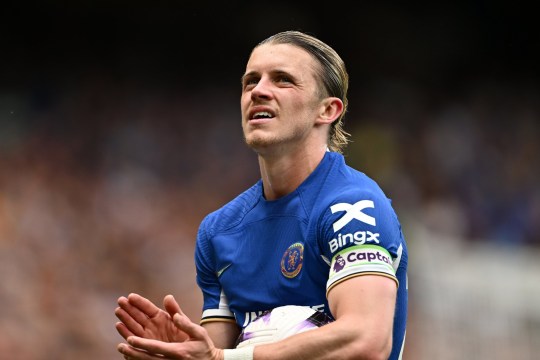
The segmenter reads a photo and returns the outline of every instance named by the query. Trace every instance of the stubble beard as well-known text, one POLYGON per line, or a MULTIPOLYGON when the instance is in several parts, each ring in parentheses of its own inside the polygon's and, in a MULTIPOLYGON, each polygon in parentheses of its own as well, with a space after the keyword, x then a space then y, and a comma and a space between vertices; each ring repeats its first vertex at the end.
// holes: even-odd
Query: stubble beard
POLYGON ((280 142, 276 136, 263 136, 251 134, 247 136, 244 133, 244 140, 247 146, 253 150, 257 153, 260 153, 274 145, 280 142))
POLYGON ((305 129, 297 128, 292 130, 292 132, 287 134, 256 134, 252 133, 247 136, 244 132, 244 140, 248 147, 250 148, 258 154, 268 154, 269 151, 276 151, 280 152, 291 147, 288 145, 293 145, 302 142, 302 138, 305 137, 305 129))

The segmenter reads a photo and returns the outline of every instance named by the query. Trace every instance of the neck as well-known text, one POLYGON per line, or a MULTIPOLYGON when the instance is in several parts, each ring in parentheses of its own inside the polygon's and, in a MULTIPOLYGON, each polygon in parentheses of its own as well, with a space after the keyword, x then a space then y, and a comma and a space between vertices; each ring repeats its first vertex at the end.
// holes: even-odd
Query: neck
POLYGON ((315 149, 309 149, 304 148, 294 152, 280 155, 259 154, 259 163, 263 184, 264 194, 267 200, 274 200, 284 196, 297 189, 300 184, 312 173, 322 160, 326 151, 326 145, 315 149))

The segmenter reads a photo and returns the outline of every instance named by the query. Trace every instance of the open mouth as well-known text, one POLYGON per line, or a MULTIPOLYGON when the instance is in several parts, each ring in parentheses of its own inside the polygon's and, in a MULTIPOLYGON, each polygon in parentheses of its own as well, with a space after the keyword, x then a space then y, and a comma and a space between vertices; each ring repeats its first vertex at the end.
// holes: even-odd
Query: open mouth
POLYGON ((261 112, 256 112, 252 115, 250 119, 252 120, 269 119, 275 117, 270 112, 264 111, 259 111, 261 112))

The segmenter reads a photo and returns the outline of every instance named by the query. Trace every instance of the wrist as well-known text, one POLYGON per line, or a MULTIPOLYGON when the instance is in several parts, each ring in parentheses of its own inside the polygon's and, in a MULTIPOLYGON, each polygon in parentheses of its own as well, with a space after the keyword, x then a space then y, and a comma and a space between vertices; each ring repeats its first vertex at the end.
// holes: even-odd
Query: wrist
POLYGON ((223 360, 253 360, 253 357, 254 347, 250 346, 246 347, 245 347, 238 349, 224 349, 223 352, 223 360))

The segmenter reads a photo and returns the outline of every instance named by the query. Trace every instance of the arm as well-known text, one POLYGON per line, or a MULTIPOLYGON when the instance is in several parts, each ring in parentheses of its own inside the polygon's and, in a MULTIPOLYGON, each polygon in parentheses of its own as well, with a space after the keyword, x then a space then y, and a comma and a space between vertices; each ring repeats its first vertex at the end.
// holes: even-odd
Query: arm
POLYGON ((215 321, 213 322, 209 322, 202 325, 205 330, 207 331, 209 336, 212 340, 215 346, 219 348, 226 349, 235 348, 235 343, 240 333, 239 327, 235 323, 229 322, 215 321))
MULTIPOLYGON (((307 360, 344 359, 387 359, 390 353, 392 344, 392 328, 396 295, 396 283, 392 279, 377 275, 362 275, 344 281, 332 288, 329 293, 329 303, 336 321, 314 330, 292 336, 279 342, 256 346, 254 352, 254 360, 272 360, 303 359, 307 360)), ((225 323, 210 323, 204 328, 191 322, 183 313, 173 315, 174 324, 184 333, 188 334, 190 341, 170 343, 133 336, 128 338, 129 345, 121 344, 117 350, 133 359, 147 360, 152 359, 204 359, 223 360, 223 349, 215 347, 210 334, 216 338, 216 342, 228 345, 233 341, 233 325, 225 323), (157 356, 148 354, 161 354, 166 357, 157 356)))
POLYGON ((386 277, 375 275, 363 275, 346 280, 332 288, 328 296, 330 307, 337 320, 318 329, 292 336, 277 343, 262 345, 255 347, 254 354, 254 360, 290 359, 387 359, 390 353, 392 344, 392 328, 396 295, 396 282, 386 277))

